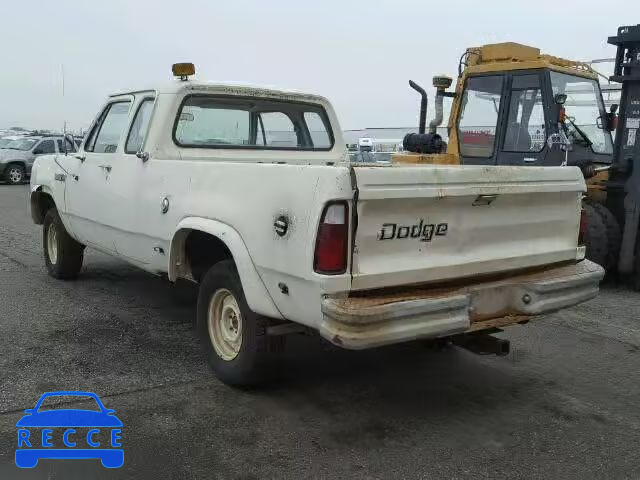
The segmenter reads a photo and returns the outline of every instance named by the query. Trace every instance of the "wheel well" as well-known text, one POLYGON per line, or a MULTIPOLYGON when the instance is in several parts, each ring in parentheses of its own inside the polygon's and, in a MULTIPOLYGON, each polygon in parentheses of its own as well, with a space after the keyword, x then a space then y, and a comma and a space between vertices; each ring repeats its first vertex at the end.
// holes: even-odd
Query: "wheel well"
POLYGON ((184 265, 181 273, 185 276, 185 269, 195 281, 199 282, 202 277, 211 266, 220 261, 228 259, 233 260, 233 256, 224 242, 217 237, 201 231, 193 230, 189 230, 184 241, 183 255, 184 265))
POLYGON ((19 165, 26 169, 26 165, 24 161, 17 160, 7 161, 6 164, 7 166, 12 165, 19 165))
POLYGON ((31 213, 33 221, 37 224, 42 224, 45 216, 48 210, 55 207, 55 203, 52 197, 48 193, 38 190, 31 194, 30 200, 31 208, 31 213))

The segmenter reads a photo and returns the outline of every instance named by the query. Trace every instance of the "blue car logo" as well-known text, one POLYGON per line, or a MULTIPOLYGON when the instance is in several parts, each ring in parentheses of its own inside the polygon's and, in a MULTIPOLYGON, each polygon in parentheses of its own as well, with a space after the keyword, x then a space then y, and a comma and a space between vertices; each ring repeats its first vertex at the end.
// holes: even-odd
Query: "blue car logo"
POLYGON ((71 391, 45 392, 40 398, 33 409, 24 410, 26 414, 17 422, 18 434, 18 446, 15 453, 15 464, 21 468, 32 468, 36 466, 39 459, 100 459, 103 466, 107 468, 120 468, 124 462, 124 452, 120 445, 122 423, 114 414, 114 410, 105 408, 98 396, 91 392, 71 391), (82 409, 48 409, 42 408, 43 401, 48 397, 78 397, 82 400, 94 399, 100 410, 82 409), (57 448, 54 442, 65 448, 57 448))

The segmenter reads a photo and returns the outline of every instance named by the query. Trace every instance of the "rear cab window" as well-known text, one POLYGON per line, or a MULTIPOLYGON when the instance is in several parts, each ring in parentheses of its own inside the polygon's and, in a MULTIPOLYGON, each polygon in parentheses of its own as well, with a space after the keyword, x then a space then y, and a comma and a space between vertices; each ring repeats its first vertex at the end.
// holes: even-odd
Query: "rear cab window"
POLYGON ((323 151, 333 149, 334 137, 326 112, 321 105, 301 102, 274 100, 266 98, 246 97, 234 97, 205 94, 196 94, 185 97, 178 111, 172 135, 177 146, 191 148, 212 148, 323 151))

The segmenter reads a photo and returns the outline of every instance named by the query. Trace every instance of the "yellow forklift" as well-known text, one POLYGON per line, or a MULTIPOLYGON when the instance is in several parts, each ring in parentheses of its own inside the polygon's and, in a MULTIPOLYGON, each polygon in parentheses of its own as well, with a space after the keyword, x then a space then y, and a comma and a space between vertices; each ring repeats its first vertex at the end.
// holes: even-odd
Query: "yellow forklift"
POLYGON ((455 91, 447 91, 453 80, 446 76, 434 76, 435 98, 435 117, 426 129, 427 94, 424 89, 411 80, 409 85, 422 95, 420 114, 419 132, 406 135, 403 142, 404 152, 392 156, 393 163, 558 166, 578 166, 587 180, 588 192, 584 204, 587 222, 584 237, 588 257, 611 271, 633 276, 635 287, 640 289, 640 263, 637 246, 638 218, 640 211, 640 151, 634 139, 640 101, 640 26, 619 28, 617 37, 610 37, 609 42, 619 47, 613 80, 623 84, 619 119, 616 104, 606 111, 596 73, 588 64, 543 54, 536 48, 515 43, 500 43, 467 49, 460 59, 455 91), (437 132, 443 118, 443 102, 446 97, 452 97, 447 144, 437 132), (611 134, 617 128, 615 147, 611 134), (634 173, 633 163, 639 165, 634 173))

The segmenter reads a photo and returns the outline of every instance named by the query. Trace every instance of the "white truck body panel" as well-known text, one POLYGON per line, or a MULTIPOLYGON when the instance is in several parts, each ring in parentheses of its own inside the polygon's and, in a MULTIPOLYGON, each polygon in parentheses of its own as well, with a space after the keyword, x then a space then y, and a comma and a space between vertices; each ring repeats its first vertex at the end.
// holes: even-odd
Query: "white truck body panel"
MULTIPOLYGON (((39 193, 51 195, 67 230, 77 241, 121 258, 141 268, 157 274, 167 273, 171 280, 191 275, 184 256, 185 239, 194 229, 216 237, 226 245, 236 263, 248 305, 256 313, 303 324, 317 330, 331 341, 353 349, 447 333, 424 312, 418 316, 430 325, 418 330, 395 324, 393 334, 359 332, 357 342, 339 341, 326 321, 341 322, 322 299, 345 298, 360 291, 404 287, 431 282, 441 282, 564 263, 575 264, 585 253, 577 244, 581 197, 586 187, 578 168, 435 166, 359 167, 350 165, 336 114, 328 101, 322 97, 286 91, 234 85, 175 82, 166 88, 142 90, 112 96, 107 103, 131 100, 128 122, 113 153, 93 153, 81 148, 78 154, 39 157, 31 177, 33 216, 39 222, 36 206, 39 193), (173 141, 174 126, 184 98, 193 93, 303 102, 323 107, 334 134, 333 148, 323 151, 210 148, 184 148, 173 141), (346 272, 334 275, 315 273, 313 266, 317 232, 324 206, 333 201, 345 201, 350 213, 349 248, 346 272), (149 97, 154 99, 153 111, 142 149, 149 156, 146 162, 123 148, 139 105, 149 97), (425 242, 410 233, 421 221, 424 226, 446 224, 425 242), (280 215, 288 218, 289 228, 285 236, 277 235, 273 224, 280 215), (396 224, 396 238, 402 226, 409 227, 407 237, 388 239, 390 224, 396 224)), ((585 286, 573 298, 573 304, 595 295, 602 270, 596 267, 588 272, 563 270, 564 281, 585 286)), ((469 328, 468 317, 457 324, 469 328)))

